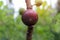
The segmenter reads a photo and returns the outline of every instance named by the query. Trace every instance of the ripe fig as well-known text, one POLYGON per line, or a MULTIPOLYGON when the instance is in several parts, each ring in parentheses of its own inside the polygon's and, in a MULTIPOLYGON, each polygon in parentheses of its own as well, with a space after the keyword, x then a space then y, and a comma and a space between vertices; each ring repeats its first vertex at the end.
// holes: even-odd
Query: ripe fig
POLYGON ((22 15, 24 13, 25 9, 24 8, 20 8, 19 10, 19 14, 22 15))
POLYGON ((22 20, 25 25, 30 26, 36 24, 36 23, 38 20, 38 16, 36 12, 31 9, 27 9, 22 16, 22 20))

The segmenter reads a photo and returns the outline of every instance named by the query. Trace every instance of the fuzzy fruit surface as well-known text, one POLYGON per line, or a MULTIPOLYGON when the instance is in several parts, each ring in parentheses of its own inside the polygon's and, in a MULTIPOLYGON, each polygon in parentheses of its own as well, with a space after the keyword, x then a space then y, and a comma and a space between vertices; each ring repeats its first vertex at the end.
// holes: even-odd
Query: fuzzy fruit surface
POLYGON ((35 4, 37 7, 41 6, 43 2, 40 0, 35 0, 35 4))
POLYGON ((22 15, 24 13, 25 9, 24 8, 20 8, 19 10, 19 14, 22 15))
POLYGON ((36 23, 38 20, 38 16, 36 12, 31 9, 27 9, 29 10, 26 10, 22 16, 22 20, 25 25, 30 26, 36 24, 36 23))
POLYGON ((36 5, 38 7, 43 4, 41 3, 43 2, 36 2, 35 6, 36 5))

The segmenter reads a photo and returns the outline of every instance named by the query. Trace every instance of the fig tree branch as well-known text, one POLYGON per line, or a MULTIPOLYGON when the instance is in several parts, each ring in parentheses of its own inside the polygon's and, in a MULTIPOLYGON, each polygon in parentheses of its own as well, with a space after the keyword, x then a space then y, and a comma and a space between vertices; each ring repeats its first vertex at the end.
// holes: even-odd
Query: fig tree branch
POLYGON ((27 8, 28 9, 32 9, 31 0, 25 0, 27 8))

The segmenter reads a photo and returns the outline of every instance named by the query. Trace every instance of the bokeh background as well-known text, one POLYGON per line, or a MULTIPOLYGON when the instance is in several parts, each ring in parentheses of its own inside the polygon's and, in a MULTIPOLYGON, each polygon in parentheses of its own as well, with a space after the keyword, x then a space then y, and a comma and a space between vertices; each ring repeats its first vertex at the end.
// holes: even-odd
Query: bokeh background
MULTIPOLYGON (((19 9, 22 8, 26 9, 26 5, 25 0, 0 0, 0 40, 26 40, 26 38, 27 26, 22 23, 21 16, 19 12, 19 9)), ((60 40, 60 1, 58 0, 42 0, 43 2, 41 6, 39 7, 33 6, 33 11, 34 9, 37 13, 39 18, 38 17, 38 21, 36 25, 34 25, 33 38, 32 40, 60 40)), ((35 4, 35 0, 31 0, 32 5, 35 4)))

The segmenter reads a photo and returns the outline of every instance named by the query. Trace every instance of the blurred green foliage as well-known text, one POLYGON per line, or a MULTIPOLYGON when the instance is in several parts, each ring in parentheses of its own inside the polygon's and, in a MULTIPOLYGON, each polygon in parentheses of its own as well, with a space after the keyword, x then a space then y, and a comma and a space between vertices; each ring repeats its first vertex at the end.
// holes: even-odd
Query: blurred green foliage
MULTIPOLYGON (((25 40, 26 39, 26 35, 27 27, 22 23, 21 16, 19 14, 18 17, 17 16, 16 20, 14 20, 13 15, 14 14, 9 14, 10 10, 8 8, 6 4, 5 6, 3 6, 3 9, 0 9, 0 40, 25 40)), ((39 16, 37 24, 34 26, 33 36, 33 40, 60 40, 60 13, 58 13, 54 16, 55 17, 51 16, 53 11, 55 10, 47 11, 49 10, 44 10, 43 14, 44 12, 44 15, 41 16, 39 12, 38 14, 38 18, 39 16), (46 14, 50 14, 46 16, 45 14, 46 14)), ((3 4, 0 0, 0 6, 2 6, 3 4)), ((54 14, 54 13, 53 12, 53 14, 54 14)))

